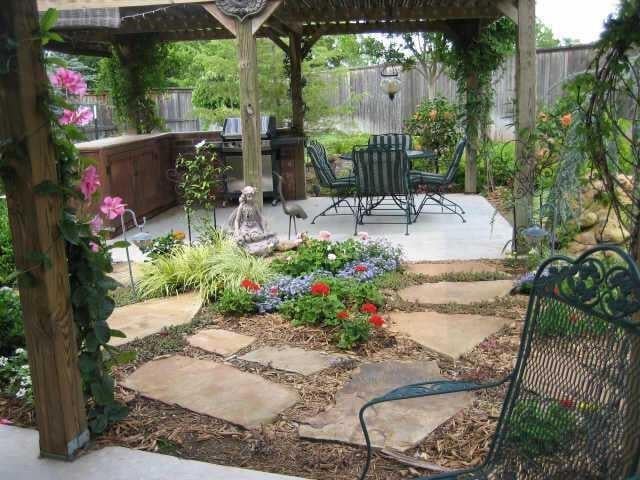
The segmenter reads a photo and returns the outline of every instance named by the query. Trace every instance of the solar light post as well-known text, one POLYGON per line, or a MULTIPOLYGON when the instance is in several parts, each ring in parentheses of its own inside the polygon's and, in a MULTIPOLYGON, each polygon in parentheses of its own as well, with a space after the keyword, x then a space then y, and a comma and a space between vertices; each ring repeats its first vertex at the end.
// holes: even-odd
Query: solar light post
POLYGON ((138 223, 136 215, 134 211, 130 209, 126 209, 121 216, 121 222, 123 239, 127 244, 125 248, 130 280, 131 290, 135 297, 137 297, 137 293, 135 289, 135 284, 133 276, 129 247, 125 222, 125 217, 128 212, 131 217, 135 226, 139 231, 131 237, 131 241, 140 248, 142 248, 150 243, 153 239, 152 235, 145 231, 143 229, 146 224, 146 217, 143 217, 142 225, 138 223))

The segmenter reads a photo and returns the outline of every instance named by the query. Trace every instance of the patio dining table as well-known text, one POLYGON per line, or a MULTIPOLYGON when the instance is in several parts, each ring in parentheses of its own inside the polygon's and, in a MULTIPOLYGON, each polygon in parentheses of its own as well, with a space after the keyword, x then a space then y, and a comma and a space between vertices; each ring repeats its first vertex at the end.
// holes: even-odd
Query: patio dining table
MULTIPOLYGON (((407 156, 409 160, 411 168, 413 168, 414 161, 419 160, 427 160, 433 162, 435 167, 435 173, 439 173, 439 167, 438 158, 434 151, 426 150, 415 150, 406 150, 407 156)), ((342 160, 350 162, 352 161, 352 151, 347 153, 339 154, 339 156, 342 160)))

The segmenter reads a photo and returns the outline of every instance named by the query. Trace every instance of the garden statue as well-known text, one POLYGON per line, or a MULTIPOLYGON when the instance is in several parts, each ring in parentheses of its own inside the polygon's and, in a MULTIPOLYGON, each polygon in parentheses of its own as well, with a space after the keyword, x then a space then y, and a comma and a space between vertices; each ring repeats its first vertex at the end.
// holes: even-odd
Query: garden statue
POLYGON ((255 255, 264 256, 269 254, 274 250, 278 243, 278 237, 274 234, 266 231, 265 221, 261 213, 255 204, 255 187, 247 186, 243 188, 239 201, 239 206, 232 214, 229 220, 229 227, 233 229, 233 237, 236 242, 250 253, 255 255))

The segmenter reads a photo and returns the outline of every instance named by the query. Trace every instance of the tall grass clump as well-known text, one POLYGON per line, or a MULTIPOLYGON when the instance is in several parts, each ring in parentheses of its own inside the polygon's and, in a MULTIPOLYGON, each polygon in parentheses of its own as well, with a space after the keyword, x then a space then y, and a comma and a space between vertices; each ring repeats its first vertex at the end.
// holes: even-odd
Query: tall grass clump
POLYGON ((139 294, 144 298, 173 295, 187 291, 198 291, 205 302, 215 298, 221 294, 224 289, 237 289, 246 277, 261 283, 273 276, 269 264, 265 259, 252 256, 227 237, 218 242, 200 245, 179 247, 169 255, 155 259, 143 267, 143 275, 138 285, 139 294))

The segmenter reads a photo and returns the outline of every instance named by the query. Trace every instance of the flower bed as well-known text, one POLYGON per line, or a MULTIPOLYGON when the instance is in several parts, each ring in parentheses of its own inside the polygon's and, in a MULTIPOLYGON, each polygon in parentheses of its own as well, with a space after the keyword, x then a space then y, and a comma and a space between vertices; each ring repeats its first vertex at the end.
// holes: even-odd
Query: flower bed
POLYGON ((368 339, 372 328, 382 327, 384 320, 378 313, 378 309, 384 302, 382 295, 372 281, 381 274, 399 269, 402 251, 385 241, 351 240, 340 242, 307 239, 295 253, 272 263, 272 267, 280 275, 261 286, 250 279, 244 279, 239 290, 224 293, 218 303, 218 309, 223 313, 248 313, 248 301, 252 300, 256 312, 263 314, 278 311, 295 325, 320 325, 333 330, 337 344, 342 348, 350 348, 368 339))

